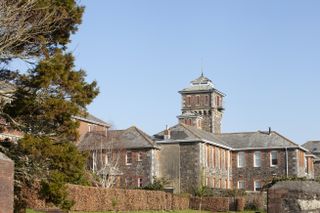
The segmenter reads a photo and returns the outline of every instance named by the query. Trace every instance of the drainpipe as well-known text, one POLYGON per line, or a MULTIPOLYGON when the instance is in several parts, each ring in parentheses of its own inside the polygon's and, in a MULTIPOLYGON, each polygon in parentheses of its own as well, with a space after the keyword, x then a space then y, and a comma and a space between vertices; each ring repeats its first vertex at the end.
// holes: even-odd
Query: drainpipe
POLYGON ((285 147, 286 157, 286 177, 288 177, 288 151, 287 147, 285 147))
POLYGON ((230 149, 228 152, 228 156, 227 161, 228 159, 227 168, 227 179, 228 183, 227 181, 228 188, 227 189, 231 188, 230 187, 230 181, 229 177, 230 173, 229 175, 230 167, 230 159, 231 161, 230 157, 231 159, 230 149))
POLYGON ((179 180, 179 184, 178 182, 179 186, 179 192, 178 192, 180 195, 181 191, 181 150, 180 143, 178 144, 179 146, 179 175, 178 173, 179 179, 178 177, 179 180))

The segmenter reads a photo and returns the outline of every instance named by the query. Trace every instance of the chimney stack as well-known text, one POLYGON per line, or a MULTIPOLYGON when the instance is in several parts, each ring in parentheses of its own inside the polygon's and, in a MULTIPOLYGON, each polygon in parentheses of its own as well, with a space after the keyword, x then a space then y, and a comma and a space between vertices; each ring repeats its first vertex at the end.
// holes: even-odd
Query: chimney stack
POLYGON ((166 125, 166 130, 164 132, 164 139, 167 140, 171 139, 171 133, 169 128, 168 130, 168 125, 166 125))
POLYGON ((268 134, 270 135, 272 131, 271 128, 272 127, 269 127, 269 131, 268 134))

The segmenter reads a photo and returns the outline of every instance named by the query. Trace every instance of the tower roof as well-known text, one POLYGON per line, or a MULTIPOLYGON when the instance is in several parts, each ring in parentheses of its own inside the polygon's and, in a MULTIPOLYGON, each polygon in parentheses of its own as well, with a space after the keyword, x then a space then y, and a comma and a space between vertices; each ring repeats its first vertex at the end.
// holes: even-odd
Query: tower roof
POLYGON ((212 81, 208 78, 203 75, 203 73, 202 72, 201 76, 192 81, 191 82, 190 86, 180 91, 180 93, 186 93, 203 92, 211 92, 215 91, 223 96, 225 96, 226 95, 214 88, 214 85, 212 81))
POLYGON ((203 75, 203 74, 202 72, 201 76, 196 79, 192 81, 191 80, 191 85, 207 85, 209 84, 213 86, 213 85, 212 81, 203 75))

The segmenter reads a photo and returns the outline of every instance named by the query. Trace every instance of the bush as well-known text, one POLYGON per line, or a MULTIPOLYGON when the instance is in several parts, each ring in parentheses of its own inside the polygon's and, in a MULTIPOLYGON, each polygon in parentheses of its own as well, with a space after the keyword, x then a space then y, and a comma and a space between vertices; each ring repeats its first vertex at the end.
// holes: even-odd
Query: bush
POLYGON ((246 194, 245 190, 233 189, 223 189, 211 188, 204 186, 202 186, 194 191, 194 195, 200 197, 241 197, 246 195, 246 194))

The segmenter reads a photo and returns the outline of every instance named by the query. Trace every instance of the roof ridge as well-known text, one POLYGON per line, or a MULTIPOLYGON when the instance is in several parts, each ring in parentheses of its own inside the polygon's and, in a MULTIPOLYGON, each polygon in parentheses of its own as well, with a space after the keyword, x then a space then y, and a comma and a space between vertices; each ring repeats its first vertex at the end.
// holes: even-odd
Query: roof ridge
POLYGON ((302 147, 300 145, 294 142, 281 134, 275 131, 271 131, 274 133, 283 138, 289 142, 299 147, 302 147))
POLYGON ((192 131, 192 129, 188 128, 192 126, 189 126, 187 128, 187 125, 182 123, 179 124, 182 126, 191 133, 199 139, 202 139, 202 137, 201 137, 197 134, 192 131))
POLYGON ((142 134, 143 139, 144 137, 146 141, 147 139, 147 141, 150 145, 155 146, 154 140, 153 142, 148 136, 147 138, 147 134, 135 126, 133 126, 129 128, 134 128, 141 136, 142 134))
POLYGON ((252 131, 248 132, 236 132, 222 133, 214 133, 212 134, 217 135, 232 134, 248 134, 261 133, 260 131, 252 131))

